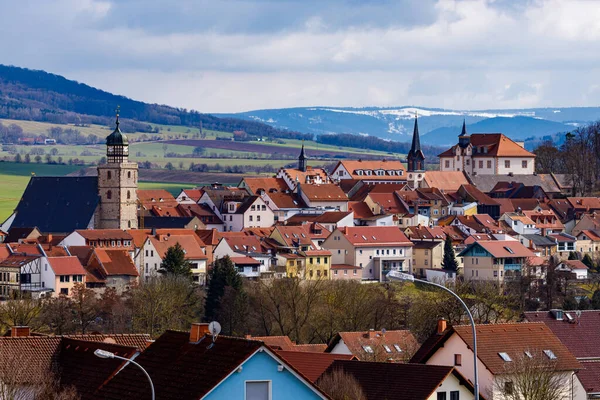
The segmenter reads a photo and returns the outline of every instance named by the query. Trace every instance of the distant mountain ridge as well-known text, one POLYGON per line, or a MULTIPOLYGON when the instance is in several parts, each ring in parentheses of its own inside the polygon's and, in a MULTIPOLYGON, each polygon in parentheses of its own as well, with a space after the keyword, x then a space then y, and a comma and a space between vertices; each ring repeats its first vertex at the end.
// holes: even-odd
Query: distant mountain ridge
POLYGON ((150 123, 172 125, 182 125, 230 132, 241 130, 253 135, 281 137, 308 138, 304 135, 288 130, 284 130, 252 120, 232 118, 221 118, 191 110, 176 108, 164 105, 146 103, 110 93, 51 73, 10 66, 0 65, 0 118, 41 121, 59 123, 92 123, 110 125, 114 123, 115 110, 119 105, 121 117, 125 120, 121 127, 127 130, 127 124, 134 125, 132 130, 144 130, 150 123))
POLYGON ((265 110, 258 110, 232 114, 214 114, 220 116, 235 117, 258 121, 280 128, 312 133, 316 135, 332 133, 347 133, 377 136, 381 138, 406 142, 411 140, 415 114, 419 115, 419 128, 423 143, 434 145, 451 145, 456 143, 456 139, 464 118, 471 133, 503 133, 516 140, 537 139, 573 130, 577 127, 600 119, 600 107, 515 109, 497 110, 455 110, 409 106, 383 108, 371 107, 357 108, 320 106, 265 110))

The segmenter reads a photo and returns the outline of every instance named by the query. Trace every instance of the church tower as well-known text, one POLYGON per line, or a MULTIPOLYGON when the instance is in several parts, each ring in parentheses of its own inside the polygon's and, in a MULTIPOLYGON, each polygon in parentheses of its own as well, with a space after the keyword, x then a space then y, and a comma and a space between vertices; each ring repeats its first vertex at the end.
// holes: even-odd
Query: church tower
POLYGON ((106 138, 107 154, 107 163, 98 166, 98 191, 100 199, 100 204, 95 226, 101 229, 138 229, 137 207, 138 167, 137 163, 128 161, 128 139, 119 129, 119 115, 117 110, 116 123, 116 129, 106 138))
POLYGON ((421 149, 419 132, 418 127, 417 116, 415 116, 415 120, 411 148, 408 154, 408 172, 421 172, 425 170, 425 158, 424 154, 421 149))
POLYGON ((304 147, 304 143, 302 143, 302 146, 300 154, 298 160, 298 170, 304 172, 306 172, 306 159, 304 147))

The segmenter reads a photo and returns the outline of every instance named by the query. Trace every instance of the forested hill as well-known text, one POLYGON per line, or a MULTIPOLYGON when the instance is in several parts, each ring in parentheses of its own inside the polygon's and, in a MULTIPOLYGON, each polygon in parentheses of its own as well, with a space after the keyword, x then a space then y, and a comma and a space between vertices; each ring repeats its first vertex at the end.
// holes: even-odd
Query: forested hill
POLYGON ((110 125, 114 122, 115 108, 120 105, 121 115, 125 120, 122 129, 131 131, 151 129, 147 123, 190 126, 199 127, 201 123, 203 128, 229 132, 241 130, 253 135, 269 137, 288 137, 307 139, 312 138, 312 134, 306 135, 296 132, 276 128, 263 123, 233 118, 219 118, 209 115, 163 105, 145 103, 109 93, 75 81, 69 80, 61 76, 41 71, 10 66, 0 65, 0 118, 42 121, 57 123, 90 123, 110 125))

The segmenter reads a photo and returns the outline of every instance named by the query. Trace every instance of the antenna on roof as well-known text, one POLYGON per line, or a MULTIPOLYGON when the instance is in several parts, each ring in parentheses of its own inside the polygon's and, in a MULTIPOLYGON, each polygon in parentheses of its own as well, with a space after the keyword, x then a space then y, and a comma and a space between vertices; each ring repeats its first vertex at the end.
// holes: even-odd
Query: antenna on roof
POLYGON ((212 337, 212 343, 206 348, 208 349, 212 348, 215 342, 217 337, 221 331, 221 326, 218 322, 214 321, 211 321, 208 326, 208 330, 212 337))

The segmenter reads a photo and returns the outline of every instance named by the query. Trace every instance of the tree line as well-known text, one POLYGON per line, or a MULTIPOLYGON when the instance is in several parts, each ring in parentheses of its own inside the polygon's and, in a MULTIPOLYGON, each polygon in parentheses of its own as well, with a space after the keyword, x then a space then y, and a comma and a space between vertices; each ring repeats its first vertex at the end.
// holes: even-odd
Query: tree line
POLYGON ((597 194, 599 190, 600 166, 600 120, 589 125, 577 129, 566 134, 564 143, 558 147, 550 140, 541 143, 534 151, 536 155, 536 173, 551 173, 566 174, 569 182, 573 187, 573 195, 586 196, 597 194))

